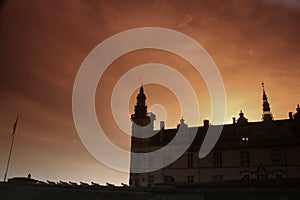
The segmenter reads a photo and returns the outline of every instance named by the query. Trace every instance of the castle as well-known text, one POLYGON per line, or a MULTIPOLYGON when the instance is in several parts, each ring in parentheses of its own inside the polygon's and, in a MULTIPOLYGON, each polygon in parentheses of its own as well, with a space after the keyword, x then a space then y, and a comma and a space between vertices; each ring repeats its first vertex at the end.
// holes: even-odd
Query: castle
MULTIPOLYGON (((199 127, 189 127, 182 118, 176 129, 162 129, 158 131, 154 130, 153 122, 156 115, 147 112, 146 97, 143 86, 140 89, 134 111, 131 116, 132 122, 132 129, 131 152, 152 152, 163 147, 173 141, 176 136, 181 134, 180 141, 174 145, 180 145, 182 141, 188 140, 192 131, 196 131, 196 135, 188 149, 174 162, 161 169, 153 171, 147 170, 155 165, 151 159, 145 162, 137 157, 131 157, 130 185, 115 186, 107 183, 106 186, 95 183, 54 182, 50 181, 45 182, 33 179, 29 175, 27 178, 21 177, 12 178, 7 181, 0 182, 0 199, 6 200, 17 199, 31 200, 40 199, 84 199, 88 200, 109 199, 122 200, 126 199, 147 200, 161 200, 165 199, 174 200, 189 200, 262 199, 266 200, 299 199, 300 191, 300 159, 298 155, 300 148, 300 109, 299 104, 295 114, 289 112, 289 118, 284 120, 274 120, 263 84, 263 109, 262 122, 248 122, 241 110, 237 121, 234 117, 232 124, 224 124, 221 136, 213 149, 206 157, 199 159, 198 153, 209 128, 213 127, 208 120, 204 120, 204 125, 199 127), (135 173, 138 168, 143 173, 135 173)), ((162 161, 171 159, 172 154, 165 154, 162 161)))
MULTIPOLYGON (((166 167, 155 171, 149 172, 145 169, 153 167, 153 162, 149 161, 136 164, 138 161, 136 157, 131 157, 131 170, 129 184, 132 186, 145 186, 152 187, 157 186, 183 184, 187 185, 234 180, 242 181, 253 180, 257 181, 262 180, 276 179, 280 180, 300 177, 300 158, 298 154, 300 151, 300 108, 298 104, 295 115, 290 111, 288 119, 280 120, 274 120, 266 92, 262 83, 263 101, 262 106, 263 112, 262 117, 262 121, 256 122, 249 122, 242 111, 240 112, 237 121, 234 117, 232 124, 225 124, 220 137, 213 150, 205 157, 199 160, 198 153, 204 138, 210 125, 208 120, 204 120, 204 125, 197 127, 196 136, 186 152, 182 155, 177 160, 166 167), (145 172, 137 173, 132 169, 137 166, 142 167, 145 172)), ((176 129, 164 129, 163 124, 160 131, 147 139, 146 135, 153 132, 153 123, 155 115, 147 112, 146 97, 143 86, 141 86, 137 97, 137 102, 134 109, 134 114, 131 115, 132 125, 131 152, 150 152, 161 148, 168 144, 175 136, 179 129, 184 130, 186 137, 189 137, 189 132, 196 127, 189 127, 182 118, 176 129)), ((163 155, 164 159, 170 159, 170 155, 163 155)))

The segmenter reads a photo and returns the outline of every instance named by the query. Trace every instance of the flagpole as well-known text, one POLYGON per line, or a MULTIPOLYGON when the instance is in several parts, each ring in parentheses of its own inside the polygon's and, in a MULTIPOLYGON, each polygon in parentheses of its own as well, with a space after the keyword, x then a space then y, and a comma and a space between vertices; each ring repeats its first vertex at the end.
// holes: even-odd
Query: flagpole
POLYGON ((11 158, 12 151, 14 143, 15 135, 16 128, 18 120, 18 116, 17 119, 13 126, 13 129, 12 138, 13 136, 10 148, 8 160, 6 169, 4 177, 4 183, 6 180, 7 176, 10 162, 11 158))

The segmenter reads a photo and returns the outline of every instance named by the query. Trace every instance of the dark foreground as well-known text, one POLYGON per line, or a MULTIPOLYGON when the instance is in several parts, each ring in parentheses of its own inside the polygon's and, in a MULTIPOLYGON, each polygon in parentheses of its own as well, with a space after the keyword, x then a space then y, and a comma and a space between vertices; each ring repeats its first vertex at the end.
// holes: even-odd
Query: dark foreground
POLYGON ((217 183, 195 184, 158 185, 152 188, 121 186, 117 186, 109 185, 105 186, 94 184, 63 182, 56 183, 52 182, 43 182, 32 179, 22 178, 13 178, 6 182, 0 182, 0 200, 7 200, 77 200, 81 199, 88 200, 125 200, 129 199, 140 200, 223 200, 227 199, 234 200, 257 200, 261 199, 266 200, 279 200, 300 199, 300 179, 265 180, 263 181, 225 181, 217 183))

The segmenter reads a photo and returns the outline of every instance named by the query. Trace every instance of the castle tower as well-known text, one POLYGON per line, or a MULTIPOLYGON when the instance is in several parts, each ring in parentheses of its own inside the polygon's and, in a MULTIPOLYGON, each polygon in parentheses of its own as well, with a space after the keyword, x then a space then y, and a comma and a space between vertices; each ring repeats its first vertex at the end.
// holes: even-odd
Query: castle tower
POLYGON ((265 91, 264 84, 264 82, 262 82, 263 94, 263 102, 262 106, 263 108, 263 112, 262 117, 263 121, 272 121, 273 119, 272 112, 271 114, 270 104, 269 104, 267 95, 265 91))
POLYGON ((132 136, 138 137, 147 138, 150 132, 153 131, 154 125, 154 121, 156 117, 153 113, 149 113, 147 112, 146 99, 146 95, 145 95, 143 86, 141 86, 140 89, 139 93, 136 98, 137 102, 134 109, 134 114, 131 115, 132 127, 132 136))
MULTIPOLYGON (((153 133, 154 125, 154 121, 157 117, 152 113, 148 113, 147 111, 146 100, 146 95, 145 95, 143 86, 141 86, 139 92, 139 93, 136 98, 136 104, 134 108, 134 114, 131 115, 132 128, 131 147, 131 152, 136 152, 137 149, 145 148, 149 144, 151 133, 153 133)), ((131 155, 130 174, 130 185, 140 185, 140 182, 138 178, 140 174, 132 173, 132 171, 144 171, 144 169, 148 166, 145 166, 143 154, 140 155, 134 155, 136 156, 131 155)))

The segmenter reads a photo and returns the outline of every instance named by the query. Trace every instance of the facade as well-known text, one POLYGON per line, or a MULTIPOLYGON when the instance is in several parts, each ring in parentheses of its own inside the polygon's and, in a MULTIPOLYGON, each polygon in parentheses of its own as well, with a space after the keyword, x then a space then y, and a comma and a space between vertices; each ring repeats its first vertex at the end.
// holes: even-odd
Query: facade
MULTIPOLYGON (((203 126, 195 127, 188 127, 182 118, 176 129, 162 129, 157 133, 151 137, 147 138, 147 134, 151 135, 153 131, 153 121, 155 117, 152 113, 147 113, 146 98, 143 87, 140 90, 135 108, 135 113, 131 115, 132 123, 132 129, 131 152, 149 152, 161 148, 170 142, 175 136, 179 130, 184 131, 188 139, 189 133, 196 128, 197 133, 192 143, 186 152, 173 163, 162 169, 151 172, 146 172, 154 164, 149 161, 144 162, 136 157, 131 157, 131 169, 138 167, 145 171, 141 173, 130 173, 129 185, 134 186, 145 186, 152 187, 156 185, 193 184, 197 184, 210 182, 237 181, 252 181, 299 178, 300 176, 300 158, 298 154, 300 151, 300 109, 299 104, 296 109, 296 113, 289 112, 289 119, 279 120, 274 120, 271 111, 264 85, 263 85, 263 108, 262 121, 256 122, 248 122, 241 110, 237 121, 234 117, 232 124, 225 124, 220 137, 217 143, 213 149, 205 158, 199 159, 198 155, 201 145, 209 127, 214 126, 209 124, 209 120, 204 120, 203 126), (134 137, 142 135, 143 138, 134 137)), ((169 155, 163 155, 165 160, 169 155)))

